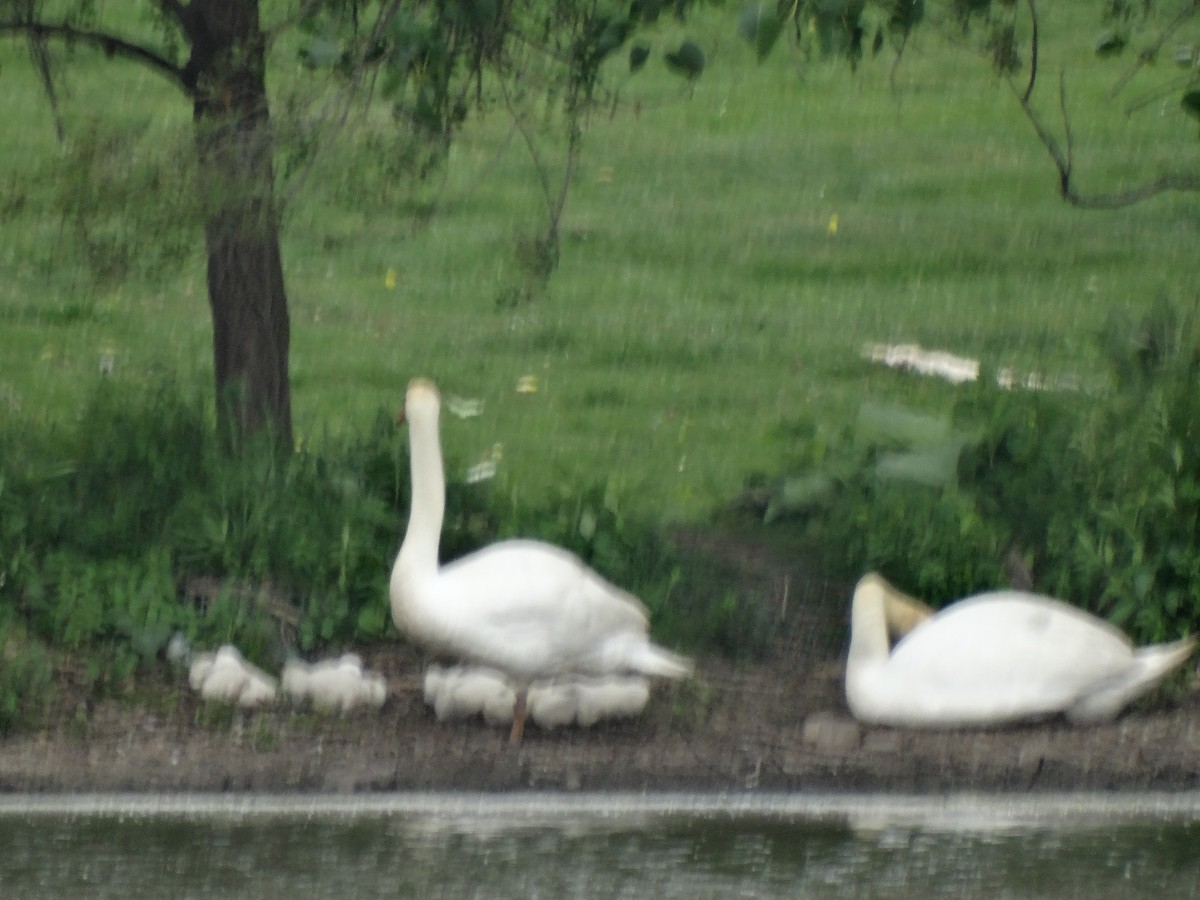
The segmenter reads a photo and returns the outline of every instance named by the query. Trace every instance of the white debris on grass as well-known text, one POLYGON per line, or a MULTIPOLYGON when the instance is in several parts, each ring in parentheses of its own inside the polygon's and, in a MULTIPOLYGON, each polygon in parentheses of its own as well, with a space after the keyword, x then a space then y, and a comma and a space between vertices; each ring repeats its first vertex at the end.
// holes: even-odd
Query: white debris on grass
POLYGON ((978 360, 958 356, 945 351, 934 351, 926 350, 916 344, 876 344, 865 344, 861 354, 866 358, 892 368, 901 368, 925 375, 935 376, 954 383, 972 382, 978 379, 980 365, 978 360))
POLYGON ((475 417, 482 415, 484 408, 484 400, 476 398, 466 398, 448 394, 444 399, 447 410, 457 418, 464 419, 475 417))
MULTIPOLYGON (((955 384, 978 381, 980 373, 980 361, 941 350, 927 350, 917 344, 895 344, 867 343, 861 350, 862 357, 890 368, 897 368, 928 376, 937 377, 955 384)), ((1037 372, 1021 374, 1008 367, 997 370, 996 384, 1003 389, 1050 390, 1081 391, 1079 379, 1072 375, 1056 377, 1037 372)))

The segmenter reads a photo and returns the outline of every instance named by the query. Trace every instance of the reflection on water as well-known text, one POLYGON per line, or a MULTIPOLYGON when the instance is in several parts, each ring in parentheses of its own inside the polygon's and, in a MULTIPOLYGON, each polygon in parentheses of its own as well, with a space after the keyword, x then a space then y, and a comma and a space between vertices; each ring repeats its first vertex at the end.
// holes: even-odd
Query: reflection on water
POLYGON ((693 798, 428 797, 341 799, 161 798, 151 800, 0 798, 0 898, 31 897, 281 897, 628 898, 845 897, 1115 898, 1187 896, 1200 881, 1200 801, 1188 795, 1115 809, 1064 798, 1059 805, 966 798, 956 802, 874 798, 693 798))

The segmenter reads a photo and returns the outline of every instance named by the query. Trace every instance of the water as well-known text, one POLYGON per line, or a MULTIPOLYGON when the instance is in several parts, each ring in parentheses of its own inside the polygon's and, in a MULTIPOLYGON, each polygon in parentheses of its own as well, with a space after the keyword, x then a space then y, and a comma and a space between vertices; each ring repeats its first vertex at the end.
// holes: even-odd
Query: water
POLYGON ((1200 882, 1200 793, 1175 795, 921 798, 913 797, 626 795, 399 795, 362 797, 302 797, 172 796, 0 797, 0 898, 285 897, 622 898, 850 897, 925 898, 1189 897, 1200 882))

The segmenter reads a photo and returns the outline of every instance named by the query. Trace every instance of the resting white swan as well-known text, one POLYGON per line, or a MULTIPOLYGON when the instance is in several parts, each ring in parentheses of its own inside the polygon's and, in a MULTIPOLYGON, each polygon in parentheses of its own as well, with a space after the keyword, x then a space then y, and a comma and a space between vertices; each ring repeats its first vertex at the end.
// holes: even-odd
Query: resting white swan
POLYGON ((346 713, 358 707, 380 708, 385 701, 387 692, 385 680, 380 674, 364 671, 361 659, 357 654, 347 653, 340 657, 310 664, 297 659, 291 659, 285 664, 281 679, 281 690, 295 703, 311 702, 314 709, 320 711, 346 713))
POLYGON ((632 672, 676 678, 690 674, 691 662, 649 642, 647 611, 638 599, 606 582, 574 556, 549 544, 524 540, 503 541, 441 567, 438 552, 445 503, 445 484, 439 432, 440 397, 432 382, 417 378, 408 387, 402 418, 409 423, 412 505, 407 529, 390 577, 391 616, 400 631, 423 643, 502 671, 516 686, 510 742, 520 743, 526 714, 527 691, 531 681, 575 673, 598 675, 632 672))
POLYGON ((989 726, 1062 714, 1075 723, 1112 720, 1129 702, 1150 690, 1191 655, 1194 639, 1134 649, 1124 634, 1110 624, 1062 602, 1035 594, 1008 590, 985 593, 954 603, 911 629, 893 648, 889 648, 888 629, 905 630, 900 620, 911 616, 906 597, 875 573, 862 577, 853 596, 850 645, 845 684, 848 704, 853 715, 863 722, 918 727, 989 726))

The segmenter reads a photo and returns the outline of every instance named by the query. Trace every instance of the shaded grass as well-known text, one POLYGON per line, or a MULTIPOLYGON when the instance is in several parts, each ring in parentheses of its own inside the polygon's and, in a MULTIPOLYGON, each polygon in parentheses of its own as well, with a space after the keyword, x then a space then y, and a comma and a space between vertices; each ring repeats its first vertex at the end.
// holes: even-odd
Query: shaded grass
MULTIPOLYGON (((945 406, 952 389, 869 368, 856 357, 866 341, 914 341, 1022 369, 1088 374, 1099 370, 1093 335, 1113 305, 1142 310, 1158 293, 1190 293, 1198 224, 1193 199, 1168 197, 1116 214, 1082 213, 1058 201, 1051 168, 1010 94, 981 63, 925 33, 900 70, 898 94, 887 91, 888 59, 869 63, 853 78, 839 67, 808 64, 801 74, 785 53, 757 67, 726 16, 713 11, 696 26, 714 62, 689 97, 663 72, 649 71, 625 90, 645 102, 640 116, 626 108, 591 123, 567 214, 561 264, 539 302, 497 312, 494 298, 519 277, 513 241, 543 226, 544 212, 530 166, 499 111, 471 123, 453 150, 443 181, 425 186, 380 180, 397 152, 380 115, 356 116, 336 136, 287 212, 284 255, 293 320, 292 373, 298 438, 307 444, 368 427, 380 408, 394 408, 410 376, 433 376, 449 393, 484 400, 482 417, 444 423, 447 450, 469 462, 502 449, 499 482, 525 497, 606 476, 647 514, 666 520, 696 520, 735 494, 749 473, 777 468, 789 420, 811 417, 848 420, 868 395, 945 406), (413 212, 440 194, 444 210, 424 225, 413 212), (525 375, 538 376, 537 393, 515 391, 525 375)), ((73 416, 108 353, 125 375, 170 371, 201 385, 210 378, 210 337, 200 253, 158 276, 95 287, 49 203, 54 181, 35 161, 54 158, 53 131, 20 47, 0 46, 16 127, 0 138, 0 171, 38 176, 12 182, 0 233, 0 410, 7 427, 73 416)), ((1066 37, 1086 10, 1045 13, 1046 71, 1067 63, 1082 176, 1098 190, 1195 156, 1194 128, 1178 116, 1115 116, 1104 93, 1116 73, 1066 37)), ((188 105, 149 76, 79 52, 66 106, 70 127, 98 109, 125 123, 155 122, 143 141, 187 141, 188 105)), ((319 91, 285 63, 272 85, 289 98, 319 91)), ((303 124, 280 104, 276 111, 284 139, 303 124)))

